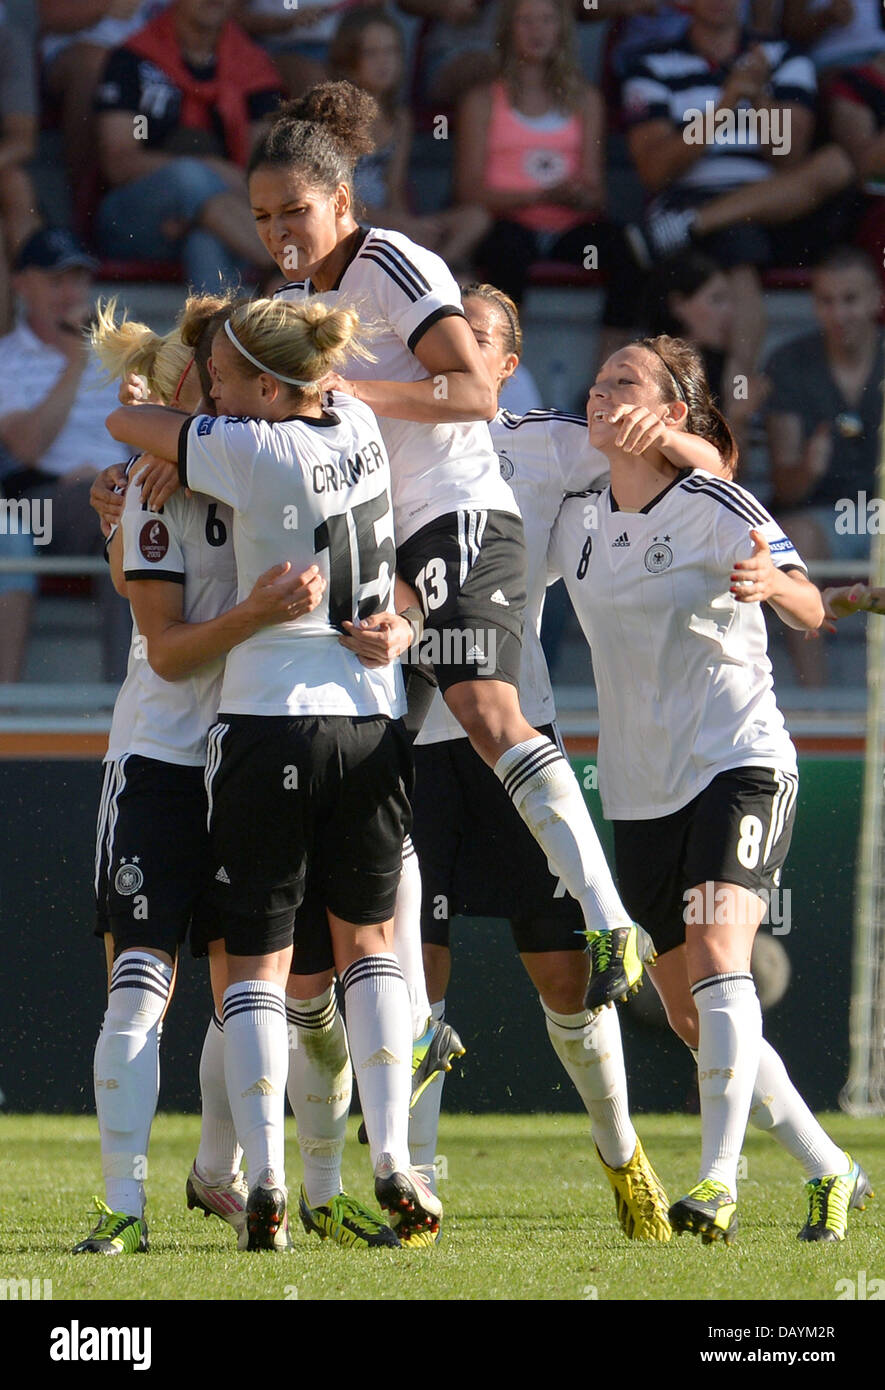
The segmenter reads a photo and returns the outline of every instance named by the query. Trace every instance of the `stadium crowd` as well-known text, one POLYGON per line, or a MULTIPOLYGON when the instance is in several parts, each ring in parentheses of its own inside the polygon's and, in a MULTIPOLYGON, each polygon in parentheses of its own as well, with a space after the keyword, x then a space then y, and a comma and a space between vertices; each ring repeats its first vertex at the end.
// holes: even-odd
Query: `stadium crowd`
MULTIPOLYGON (((530 286, 548 284, 603 287, 598 360, 641 331, 678 331, 701 347, 714 390, 742 446, 753 436, 768 441, 768 501, 808 559, 866 560, 870 536, 836 534, 831 516, 837 499, 873 492, 882 376, 881 280, 885 193, 885 29, 877 0, 683 0, 404 0, 386 4, 327 0, 4 0, 0 7, 0 377, 0 485, 8 498, 54 497, 57 526, 42 555, 92 553, 84 495, 112 445, 99 431, 86 458, 80 430, 98 401, 84 349, 59 323, 83 325, 92 313, 87 280, 174 282, 204 291, 239 283, 267 288, 280 280, 255 231, 243 174, 250 149, 284 94, 298 96, 322 76, 346 77, 378 99, 375 146, 357 168, 356 189, 369 225, 396 229, 441 255, 460 279, 485 278, 520 302, 530 286), (792 346, 764 358, 765 288, 776 284, 810 289, 819 329, 800 348, 812 368, 797 381, 792 346), (40 430, 19 428, 26 412, 40 416, 40 430)), ((0 682, 20 678, 36 581, 32 574, 2 572, 0 682)), ((801 681, 813 686, 827 679, 821 644, 801 644, 792 653, 801 681)), ((523 367, 504 404, 517 412, 542 403, 523 367)), ((105 644, 105 678, 120 677, 126 638, 105 644)), ((31 538, 0 533, 3 560, 32 554, 31 538)))

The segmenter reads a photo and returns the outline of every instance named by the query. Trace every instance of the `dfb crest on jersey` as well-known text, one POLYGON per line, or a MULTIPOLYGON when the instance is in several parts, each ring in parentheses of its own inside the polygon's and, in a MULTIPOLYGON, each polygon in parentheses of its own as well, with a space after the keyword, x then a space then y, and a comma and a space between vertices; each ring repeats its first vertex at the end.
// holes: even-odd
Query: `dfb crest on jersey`
POLYGON ((514 476, 515 470, 514 464, 506 452, 499 452, 499 464, 501 476, 505 481, 509 481, 514 476))
POLYGON ((131 896, 138 892, 144 881, 143 873, 137 864, 123 861, 117 871, 114 882, 115 890, 122 896, 131 896))
POLYGON ((653 574, 662 572, 669 568, 673 561, 673 551, 667 543, 656 541, 645 551, 644 562, 647 570, 653 574))

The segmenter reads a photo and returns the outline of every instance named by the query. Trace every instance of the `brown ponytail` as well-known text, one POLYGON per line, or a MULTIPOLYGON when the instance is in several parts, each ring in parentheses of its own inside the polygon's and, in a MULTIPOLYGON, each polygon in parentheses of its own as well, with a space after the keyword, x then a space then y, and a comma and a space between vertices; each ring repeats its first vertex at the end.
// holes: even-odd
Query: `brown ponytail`
POLYGON ((665 400, 682 400, 687 406, 686 430, 711 443, 718 450, 730 477, 735 477, 738 460, 738 447, 731 429, 723 414, 714 403, 701 358, 696 349, 682 339, 661 335, 653 338, 639 339, 637 344, 654 354, 659 361, 658 385, 665 400))

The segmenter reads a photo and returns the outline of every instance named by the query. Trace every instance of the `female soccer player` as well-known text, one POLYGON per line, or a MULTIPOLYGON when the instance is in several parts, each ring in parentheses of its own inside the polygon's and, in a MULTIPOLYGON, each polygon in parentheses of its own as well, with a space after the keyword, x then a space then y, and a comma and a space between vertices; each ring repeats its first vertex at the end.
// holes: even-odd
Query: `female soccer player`
POLYGON ((328 586, 322 605, 303 625, 251 638, 231 654, 226 665, 218 722, 210 732, 207 776, 215 883, 212 897, 225 938, 229 982, 224 996, 225 1070, 236 1131, 245 1150, 250 1192, 246 1214, 253 1249, 269 1245, 286 1218, 282 1126, 287 1063, 285 997, 294 921, 309 865, 320 877, 331 924, 350 940, 342 980, 348 1006, 349 1034, 371 1146, 377 1198, 404 1237, 437 1226, 442 1206, 410 1166, 407 1139, 412 1029, 407 989, 389 942, 409 813, 406 789, 412 777, 407 742, 397 718, 404 705, 397 671, 367 671, 337 642, 342 623, 388 606, 395 566, 387 457, 372 411, 351 397, 333 395, 331 410, 323 409, 318 386, 349 352, 364 355, 354 311, 259 300, 235 310, 212 343, 213 396, 223 416, 186 419, 161 407, 122 408, 108 419, 112 436, 179 462, 181 481, 233 506, 240 589, 245 588, 269 551, 317 560, 328 586))
MULTIPOLYGON (((423 879, 422 925, 428 989, 436 1017, 442 1018, 451 962, 449 939, 451 918, 460 913, 508 917, 524 966, 538 990, 550 1041, 590 1115, 597 1152, 616 1195, 617 1214, 626 1233, 633 1238, 669 1239, 668 1202, 630 1122, 619 1022, 613 1010, 593 1016, 583 1005, 589 974, 579 906, 570 896, 557 896, 558 883, 498 780, 470 744, 438 695, 415 744, 416 783, 413 795, 413 832, 423 879)), ((585 418, 552 410, 535 410, 520 418, 500 409, 489 427, 503 476, 510 482, 524 518, 528 564, 528 600, 519 681, 520 704, 534 724, 558 743, 552 690, 538 633, 546 588, 546 548, 564 493, 581 489, 609 467, 605 457, 589 446, 585 418)), ((464 312, 497 393, 516 368, 523 346, 517 308, 507 295, 490 285, 471 285, 463 291, 464 312)), ((621 425, 635 451, 657 442, 676 460, 719 468, 719 454, 707 441, 666 427, 652 411, 624 406, 621 425)), ((443 1076, 438 1077, 414 1107, 410 1133, 412 1157, 433 1172, 443 1076)), ((368 658, 381 652, 381 634, 371 631, 354 634, 348 644, 368 658)))
POLYGON ((551 540, 550 571, 562 575, 592 651, 600 714, 599 780, 604 812, 614 823, 617 872, 628 908, 653 938, 660 957, 651 975, 674 1029, 698 1055, 703 1149, 698 1184, 669 1210, 672 1228, 730 1242, 736 1230, 736 1169, 750 1109, 807 1167, 809 1209, 801 1240, 842 1240, 850 1206, 862 1206, 870 1185, 860 1167, 827 1137, 791 1085, 782 1063, 761 1035, 761 1013, 750 969, 751 946, 771 889, 778 886, 792 830, 797 788, 796 755, 775 700, 761 602, 768 601, 789 625, 814 631, 824 618, 821 598, 788 538, 748 491, 703 471, 680 469, 655 448, 636 456, 622 449, 613 415, 621 406, 646 406, 670 426, 683 425, 711 440, 727 460, 735 454, 728 426, 712 403, 697 353, 679 340, 661 337, 632 345, 606 360, 589 394, 589 440, 611 463, 610 486, 565 500, 551 540))
MULTIPOLYGON (((203 497, 176 495, 159 515, 149 512, 140 500, 139 464, 134 460, 121 523, 109 543, 109 560, 132 606, 134 631, 127 676, 114 707, 99 815, 96 857, 98 931, 108 941, 109 999, 95 1054, 95 1090, 107 1203, 96 1201, 100 1221, 73 1253, 121 1254, 147 1248, 144 1179, 149 1136, 158 1094, 160 1029, 173 987, 177 951, 189 928, 212 932, 204 899, 209 851, 203 773, 207 731, 216 713, 224 654, 266 624, 292 621, 317 605, 323 585, 317 567, 296 577, 281 563, 260 576, 246 599, 237 605, 230 510, 203 497)), ((161 339, 142 323, 114 323, 113 304, 99 313, 92 341, 111 376, 143 373, 154 396, 195 409, 202 395, 191 352, 176 331, 161 339)), ((209 298, 188 305, 193 320, 211 318, 223 301, 209 298)))
POLYGON ((623 994, 641 978, 641 944, 620 902, 575 777, 555 743, 525 721, 516 693, 525 603, 525 551, 522 524, 510 488, 502 478, 485 422, 495 414, 494 392, 462 310, 458 286, 440 258, 398 233, 360 227, 355 219, 352 192, 354 163, 372 148, 369 132, 378 110, 371 96, 344 82, 321 85, 283 108, 252 154, 248 171, 251 202, 259 234, 282 272, 297 276, 278 293, 283 299, 303 300, 316 291, 334 291, 355 304, 376 329, 371 363, 352 356, 334 385, 371 407, 378 416, 391 461, 398 573, 418 592, 427 627, 440 638, 433 667, 447 704, 480 755, 494 770, 558 876, 581 907, 589 930, 614 930, 611 970, 598 983, 602 1000, 623 994))

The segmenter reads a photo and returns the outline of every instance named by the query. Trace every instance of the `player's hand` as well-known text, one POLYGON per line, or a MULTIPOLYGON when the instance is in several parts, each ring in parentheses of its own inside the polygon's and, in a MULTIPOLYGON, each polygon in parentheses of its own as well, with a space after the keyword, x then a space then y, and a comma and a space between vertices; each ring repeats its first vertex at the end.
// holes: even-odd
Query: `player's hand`
POLYGON ((104 469, 96 475, 91 488, 89 500, 92 507, 97 513, 101 521, 104 534, 108 534, 113 525, 118 523, 123 511, 125 490, 127 485, 126 473, 122 464, 114 464, 104 469))
POLYGON ((870 611, 872 600, 872 591, 861 582, 848 586, 824 588, 821 593, 825 615, 823 627, 832 634, 837 631, 836 624, 839 619, 847 617, 861 611, 870 611))
POLYGON ((394 613, 387 612, 372 615, 358 624, 347 621, 342 622, 345 635, 339 638, 339 644, 356 654, 363 665, 369 668, 381 667, 395 660, 411 646, 415 634, 408 620, 394 613))
POLYGON ((753 529, 749 533, 754 546, 754 554, 748 559, 736 561, 731 578, 731 593, 738 602, 763 602, 775 592, 779 579, 777 567, 772 562, 770 549, 767 541, 760 531, 753 529))
POLYGON ((150 401, 151 397, 147 382, 144 377, 132 372, 126 375, 121 382, 118 392, 118 398, 121 404, 125 406, 142 404, 150 401))
POLYGON ((669 430, 658 415, 644 407, 622 404, 615 407, 609 416, 609 425, 621 424, 615 435, 615 445, 628 454, 642 454, 646 449, 660 444, 665 440, 669 430))
POLYGON ((320 604, 327 585, 318 567, 314 565, 296 575, 291 573, 291 564, 287 561, 272 567, 259 576, 246 602, 251 612, 257 628, 277 623, 293 621, 311 612, 320 604))
POLYGON ((342 377, 338 373, 332 372, 321 379, 322 384, 320 389, 324 392, 329 391, 337 391, 350 395, 359 400, 356 384, 342 377))
POLYGON ((150 454, 144 454, 141 460, 141 470, 139 474, 142 502, 151 510, 158 511, 180 486, 178 468, 175 463, 150 454))

